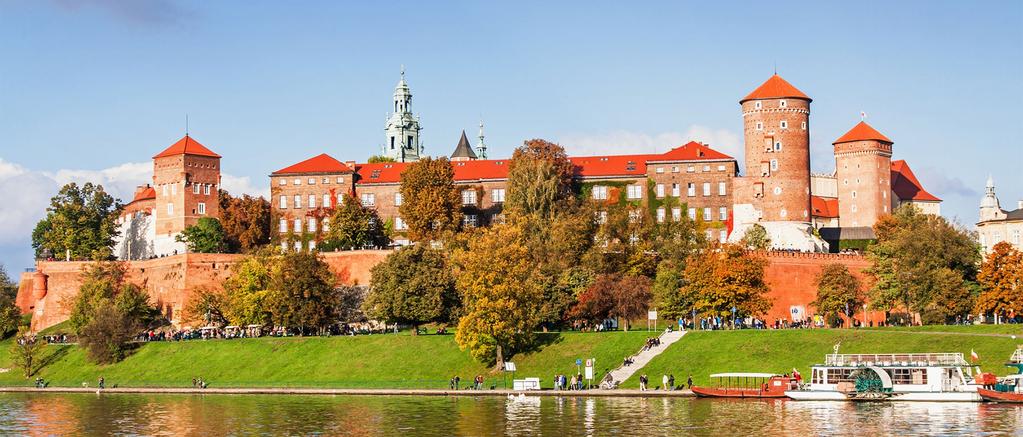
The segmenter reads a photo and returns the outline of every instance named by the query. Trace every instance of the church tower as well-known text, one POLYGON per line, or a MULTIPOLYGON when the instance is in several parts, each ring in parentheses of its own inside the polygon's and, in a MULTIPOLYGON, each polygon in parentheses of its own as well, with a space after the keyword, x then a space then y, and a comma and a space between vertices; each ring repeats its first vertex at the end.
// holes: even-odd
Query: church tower
POLYGON ((854 227, 872 227, 879 217, 891 213, 891 171, 892 141, 865 122, 861 121, 833 143, 836 163, 836 175, 840 226, 845 228, 854 227))
POLYGON ((393 102, 393 111, 387 119, 385 127, 386 136, 382 155, 393 159, 398 162, 413 162, 418 160, 422 149, 420 142, 420 126, 418 118, 413 115, 411 108, 412 96, 404 75, 404 68, 402 68, 400 80, 394 91, 393 102))
POLYGON ((153 187, 155 191, 155 252, 158 256, 185 252, 184 245, 173 238, 187 227, 196 224, 201 217, 220 218, 218 195, 221 181, 220 168, 220 156, 186 134, 183 138, 153 157, 154 170, 153 175, 153 187))
POLYGON ((740 101, 744 123, 744 138, 746 165, 745 177, 750 180, 742 199, 738 202, 751 204, 757 219, 766 222, 810 222, 810 180, 809 119, 811 98, 776 74, 740 101))

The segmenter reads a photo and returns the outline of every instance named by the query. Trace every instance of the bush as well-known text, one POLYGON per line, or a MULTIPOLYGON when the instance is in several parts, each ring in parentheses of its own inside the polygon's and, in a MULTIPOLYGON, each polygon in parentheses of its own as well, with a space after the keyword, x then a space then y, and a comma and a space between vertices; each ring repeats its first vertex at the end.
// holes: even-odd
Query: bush
POLYGON ((108 306, 98 310, 91 321, 84 326, 79 337, 79 341, 86 350, 90 360, 100 364, 109 364, 122 360, 127 354, 130 349, 130 343, 136 333, 141 327, 130 317, 112 307, 108 306))

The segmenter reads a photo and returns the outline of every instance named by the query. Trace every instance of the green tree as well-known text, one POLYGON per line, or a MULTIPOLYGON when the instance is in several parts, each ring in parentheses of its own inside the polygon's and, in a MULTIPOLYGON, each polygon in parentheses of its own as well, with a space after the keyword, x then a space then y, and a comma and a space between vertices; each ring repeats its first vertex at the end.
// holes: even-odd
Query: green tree
POLYGON ((228 253, 249 253, 269 243, 271 234, 271 208, 269 203, 265 198, 246 195, 234 197, 224 190, 219 190, 220 221, 223 228, 225 249, 228 253))
POLYGON ((508 188, 504 210, 510 217, 521 217, 532 216, 549 220, 563 208, 565 203, 572 198, 572 180, 574 169, 562 146, 540 139, 527 140, 513 152, 512 158, 509 163, 508 188))
POLYGON ((1005 316, 1012 314, 1023 314, 1023 253, 1015 249, 1007 242, 999 242, 994 246, 982 265, 978 274, 978 282, 983 289, 976 303, 976 312, 983 314, 995 314, 1005 316))
POLYGON ((36 336, 29 331, 28 327, 23 327, 19 330, 15 339, 12 343, 9 353, 14 366, 22 369, 25 378, 31 377, 37 370, 39 360, 45 346, 43 342, 39 341, 36 336))
POLYGON ((403 247, 393 252, 381 263, 373 267, 371 271, 370 290, 363 304, 364 311, 371 317, 390 323, 408 324, 412 326, 414 334, 418 332, 419 325, 426 323, 452 321, 459 305, 450 266, 444 253, 438 250, 429 248, 422 244, 403 247))
POLYGON ((413 241, 429 241, 438 239, 446 234, 457 231, 460 227, 462 218, 460 192, 454 187, 454 171, 448 159, 443 157, 436 159, 427 157, 408 166, 402 173, 400 191, 402 203, 399 207, 399 214, 407 225, 409 238, 413 241))
POLYGON ((652 293, 659 316, 667 320, 677 320, 683 318, 691 318, 696 305, 694 297, 684 292, 684 268, 680 268, 670 262, 663 262, 658 266, 652 287, 652 293))
POLYGON ((222 327, 228 325, 228 320, 225 314, 227 310, 228 301, 226 293, 205 288, 199 288, 194 291, 185 308, 185 317, 190 320, 202 321, 204 326, 213 326, 222 327))
POLYGON ((463 313, 457 329, 456 340, 463 350, 468 349, 473 357, 483 362, 494 362, 497 369, 503 369, 505 356, 533 345, 536 338, 534 330, 538 325, 543 292, 533 276, 537 273, 523 238, 521 229, 509 224, 500 224, 481 231, 477 237, 469 241, 467 248, 456 252, 453 258, 458 272, 455 286, 463 298, 463 313))
POLYGON ((111 257, 113 241, 117 234, 115 221, 120 207, 119 202, 105 192, 102 186, 87 183, 80 187, 74 183, 69 183, 61 188, 58 194, 52 198, 45 218, 38 222, 32 233, 32 244, 37 257, 42 257, 45 251, 60 259, 68 253, 72 259, 105 259, 111 257))
POLYGON ((130 349, 130 342, 137 333, 153 321, 158 312, 150 303, 148 295, 138 286, 125 280, 125 267, 123 263, 98 261, 87 268, 83 275, 83 282, 78 293, 71 302, 71 314, 69 320, 72 329, 79 337, 79 341, 87 350, 90 361, 106 364, 118 361, 124 358, 130 349))
POLYGON ((16 306, 17 289, 17 285, 11 280, 2 264, 0 264, 0 339, 5 338, 9 335, 17 331, 22 322, 21 310, 16 306))
POLYGON ((831 263, 823 266, 816 279, 817 287, 817 298, 811 303, 820 314, 827 316, 829 321, 841 322, 840 314, 845 314, 851 320, 864 303, 864 294, 860 281, 848 269, 845 265, 837 263, 831 263))
POLYGON ((359 249, 369 245, 385 245, 380 243, 385 243, 383 233, 380 227, 380 221, 375 211, 362 205, 346 195, 341 205, 335 208, 329 222, 330 227, 320 248, 326 251, 337 249, 359 249))
POLYGON ((368 158, 367 163, 384 163, 395 162, 395 159, 387 156, 373 155, 368 158))
POLYGON ((232 270, 233 274, 225 280, 223 284, 225 298, 224 315, 230 323, 238 325, 268 325, 272 323, 272 315, 270 311, 271 285, 272 272, 279 261, 274 248, 264 248, 242 259, 232 270))
POLYGON ((313 329, 321 330, 337 322, 339 296, 335 289, 337 278, 315 252, 286 252, 277 264, 271 276, 270 287, 272 291, 270 311, 275 325, 301 328, 303 335, 313 329))
POLYGON ((226 246, 225 241, 225 232, 219 220, 212 217, 200 217, 196 224, 186 227, 180 234, 175 237, 176 241, 186 243, 189 252, 196 253, 218 253, 223 252, 226 246))
POLYGON ((118 262, 106 262, 98 261, 85 268, 82 277, 82 282, 78 293, 64 303, 64 305, 71 308, 68 321, 72 331, 80 335, 85 326, 89 324, 100 308, 111 305, 118 291, 126 285, 126 265, 118 262))
POLYGON ((126 357, 131 347, 131 341, 141 328, 140 324, 111 306, 105 306, 98 309, 89 323, 83 327, 79 335, 79 343, 86 349, 88 358, 93 362, 101 364, 108 364, 120 361, 126 357))
POLYGON ((761 250, 765 250, 770 247, 771 241, 767 232, 766 228, 759 224, 753 224, 745 233, 740 241, 747 249, 761 250))

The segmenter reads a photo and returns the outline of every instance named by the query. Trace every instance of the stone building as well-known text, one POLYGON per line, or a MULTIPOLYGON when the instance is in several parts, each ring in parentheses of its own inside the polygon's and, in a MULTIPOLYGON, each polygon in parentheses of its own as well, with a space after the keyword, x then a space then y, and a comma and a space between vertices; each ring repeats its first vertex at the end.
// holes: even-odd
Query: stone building
POLYGON ((995 187, 993 179, 989 177, 986 186, 985 196, 981 201, 977 229, 981 246, 985 254, 990 253, 993 247, 1000 242, 1009 242, 1016 250, 1023 250, 1023 200, 1019 200, 1015 210, 1003 210, 995 193, 995 187))
POLYGON ((276 239, 283 249, 314 249, 324 233, 329 230, 329 216, 335 207, 354 195, 354 162, 343 163, 325 153, 273 172, 270 176, 271 181, 272 227, 278 237, 276 239))
POLYGON ((187 250, 184 244, 175 239, 187 227, 193 225, 202 217, 220 218, 218 191, 220 187, 220 156, 186 134, 183 138, 153 157, 153 175, 152 184, 138 186, 132 201, 126 205, 117 221, 119 234, 115 241, 113 254, 122 260, 137 260, 183 253, 187 250))

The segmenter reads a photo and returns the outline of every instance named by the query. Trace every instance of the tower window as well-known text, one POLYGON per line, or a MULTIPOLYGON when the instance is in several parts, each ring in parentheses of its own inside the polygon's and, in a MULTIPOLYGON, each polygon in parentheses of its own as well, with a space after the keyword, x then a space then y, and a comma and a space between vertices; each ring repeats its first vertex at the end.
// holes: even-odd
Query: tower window
POLYGON ((782 150, 782 144, 780 141, 776 141, 774 144, 774 149, 776 152, 782 150))
POLYGON ((206 207, 205 203, 201 202, 197 204, 197 206, 198 214, 203 215, 207 214, 206 213, 206 207))
POLYGON ((761 122, 757 122, 756 125, 755 129, 758 131, 762 131, 763 129, 763 123, 761 122))
POLYGON ((406 147, 411 148, 415 147, 414 146, 413 141, 413 136, 409 135, 411 136, 407 136, 407 142, 406 147))
POLYGON ((807 124, 805 121, 801 123, 801 128, 802 130, 806 130, 807 128, 807 124))
POLYGON ((785 100, 780 100, 779 103, 779 107, 784 108, 788 107, 787 106, 787 101, 785 100))
POLYGON ((851 197, 855 199, 857 196, 857 195, 856 191, 852 191, 851 193, 851 197))
POLYGON ((784 121, 784 120, 780 122, 780 128, 783 129, 787 129, 788 127, 787 121, 784 121))
POLYGON ((761 109, 762 107, 762 102, 758 101, 756 101, 755 104, 755 109, 761 109))
POLYGON ((193 194, 199 194, 201 189, 200 184, 194 183, 193 184, 193 194))
POLYGON ((775 195, 779 195, 782 193, 782 189, 780 186, 776 186, 773 191, 775 195))
POLYGON ((785 217, 787 216, 787 211, 785 209, 781 209, 780 212, 780 217, 784 218, 785 217))
POLYGON ((770 168, 772 172, 778 170, 778 161, 775 159, 774 159, 770 161, 770 168))
POLYGON ((393 150, 394 150, 395 144, 395 138, 396 137, 392 136, 390 138, 390 149, 393 150))

